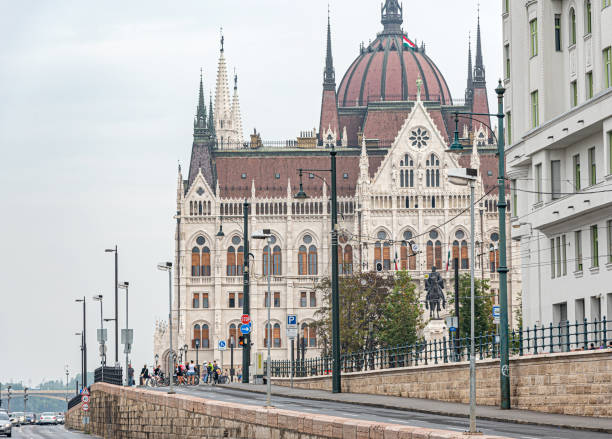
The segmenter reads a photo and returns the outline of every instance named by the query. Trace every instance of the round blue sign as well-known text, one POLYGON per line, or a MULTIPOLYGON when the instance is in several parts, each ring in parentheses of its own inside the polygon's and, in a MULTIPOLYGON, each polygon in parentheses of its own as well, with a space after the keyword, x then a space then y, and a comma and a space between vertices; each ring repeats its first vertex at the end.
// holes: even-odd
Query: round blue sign
POLYGON ((243 334, 249 334, 251 331, 251 325, 249 324, 242 324, 240 327, 240 332, 243 334))

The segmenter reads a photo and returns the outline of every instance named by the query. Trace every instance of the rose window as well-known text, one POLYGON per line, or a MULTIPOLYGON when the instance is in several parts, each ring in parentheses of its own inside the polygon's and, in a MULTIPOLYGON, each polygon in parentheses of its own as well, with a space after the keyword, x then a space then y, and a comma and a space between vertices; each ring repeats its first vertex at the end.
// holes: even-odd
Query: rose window
POLYGON ((426 146, 427 142, 430 138, 428 133, 425 129, 418 128, 412 131, 409 139, 412 143, 412 146, 415 146, 419 148, 426 146))

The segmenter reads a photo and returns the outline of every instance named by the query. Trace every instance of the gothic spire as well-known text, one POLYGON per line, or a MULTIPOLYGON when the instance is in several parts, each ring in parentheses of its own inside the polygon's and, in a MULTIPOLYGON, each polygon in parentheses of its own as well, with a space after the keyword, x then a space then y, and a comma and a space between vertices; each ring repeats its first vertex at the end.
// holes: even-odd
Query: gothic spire
POLYGON ((204 98, 203 83, 203 76, 202 69, 200 69, 200 75, 199 94, 197 110, 196 121, 196 125, 201 128, 206 128, 206 106, 204 98))
POLYGON ((471 42, 471 35, 469 35, 468 40, 468 71, 467 84, 467 88, 470 89, 473 87, 473 68, 472 63, 471 42))
POLYGON ((212 136, 215 137, 215 122, 213 114, 213 109, 212 92, 210 93, 209 108, 209 114, 208 125, 212 136))
POLYGON ((402 5, 400 5, 398 0, 386 0, 384 5, 381 8, 381 22, 384 27, 384 33, 395 34, 402 34, 401 26, 403 22, 403 9, 402 5))
POLYGON ((327 41, 326 64, 324 74, 324 90, 335 90, 336 85, 335 80, 335 71, 333 65, 333 61, 331 39, 331 30, 329 8, 328 10, 328 16, 327 37, 327 41))
POLYGON ((237 85, 238 81, 238 77, 234 70, 234 90, 232 106, 231 113, 232 126, 235 131, 236 136, 235 141, 242 144, 243 137, 243 133, 241 115, 238 93, 238 87, 237 85))
POLYGON ((476 52, 474 74, 474 81, 484 83, 485 79, 485 71, 483 61, 481 41, 481 34, 480 21, 479 8, 478 10, 477 38, 476 45, 476 52))

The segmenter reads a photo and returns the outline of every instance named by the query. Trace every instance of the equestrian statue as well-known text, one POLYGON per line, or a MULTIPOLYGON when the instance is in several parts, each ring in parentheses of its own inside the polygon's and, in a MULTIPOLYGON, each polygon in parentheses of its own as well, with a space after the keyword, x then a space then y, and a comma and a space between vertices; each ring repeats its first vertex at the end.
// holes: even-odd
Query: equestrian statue
POLYGON ((436 268, 434 265, 431 272, 425 282, 425 288, 427 292, 426 299, 426 309, 430 309, 430 318, 434 320, 434 311, 436 314, 436 319, 440 319, 439 314, 441 307, 445 310, 446 304, 445 296, 443 292, 444 285, 444 281, 438 272, 436 272, 436 268))

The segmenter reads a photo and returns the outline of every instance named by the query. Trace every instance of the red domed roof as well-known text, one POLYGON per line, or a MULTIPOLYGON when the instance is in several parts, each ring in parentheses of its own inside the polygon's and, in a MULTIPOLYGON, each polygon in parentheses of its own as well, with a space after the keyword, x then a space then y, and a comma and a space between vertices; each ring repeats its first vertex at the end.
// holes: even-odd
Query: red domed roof
POLYGON ((444 105, 452 105, 452 99, 448 86, 442 74, 432 60, 425 54, 424 49, 408 49, 403 47, 401 32, 382 32, 376 39, 365 48, 351 65, 345 74, 338 90, 338 107, 346 107, 365 106, 370 102, 416 100, 417 90, 417 78, 422 78, 421 96, 423 100, 436 101, 444 105))

